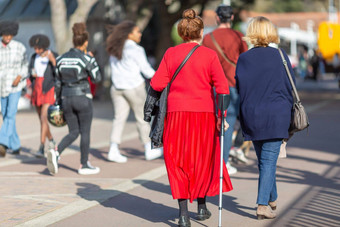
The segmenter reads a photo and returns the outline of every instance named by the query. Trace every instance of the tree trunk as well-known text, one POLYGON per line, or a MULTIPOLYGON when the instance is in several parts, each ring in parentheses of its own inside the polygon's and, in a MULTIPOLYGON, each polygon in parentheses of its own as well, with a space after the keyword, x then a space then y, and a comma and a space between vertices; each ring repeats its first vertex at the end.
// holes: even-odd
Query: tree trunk
MULTIPOLYGON (((164 1, 158 1, 158 8, 161 16, 160 19, 160 24, 161 28, 156 50, 156 59, 159 64, 166 50, 173 45, 173 41, 171 38, 171 33, 172 27, 176 22, 177 21, 181 19, 182 14, 185 9, 189 9, 195 5, 201 5, 202 10, 207 2, 206 0, 195 1, 181 0, 181 5, 180 9, 176 12, 172 14, 168 12, 168 7, 165 3, 164 1)), ((202 12, 198 12, 199 15, 202 12)))
POLYGON ((173 25, 176 21, 178 19, 173 19, 173 15, 169 14, 168 11, 167 7, 164 2, 160 3, 158 8, 160 13, 159 12, 160 18, 160 34, 159 34, 155 56, 158 64, 161 60, 165 52, 169 47, 173 45, 173 42, 171 38, 171 30, 173 25))
POLYGON ((51 9, 51 21, 54 34, 54 36, 56 43, 56 47, 59 54, 63 53, 64 51, 63 46, 67 38, 68 29, 67 22, 67 17, 66 13, 67 11, 66 7, 65 2, 64 0, 49 0, 51 9))
POLYGON ((70 17, 69 23, 67 23, 67 11, 66 6, 64 0, 49 0, 51 8, 51 16, 52 26, 56 42, 57 49, 59 54, 65 53, 68 49, 72 47, 72 27, 74 23, 82 22, 86 22, 89 12, 93 5, 99 0, 77 0, 78 6, 74 13, 70 17))

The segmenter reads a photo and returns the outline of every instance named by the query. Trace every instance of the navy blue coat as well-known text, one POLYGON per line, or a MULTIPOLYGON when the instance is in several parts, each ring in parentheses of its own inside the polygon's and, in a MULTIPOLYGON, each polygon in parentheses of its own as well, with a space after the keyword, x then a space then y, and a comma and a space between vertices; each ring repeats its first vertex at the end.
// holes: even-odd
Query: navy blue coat
MULTIPOLYGON (((245 140, 253 140, 251 141, 283 138, 289 138, 288 133, 291 117, 291 112, 293 104, 292 88, 279 52, 276 48, 268 47, 255 47, 240 55, 237 63, 236 72, 236 84, 240 97, 240 122, 245 140)), ((285 57, 289 67, 292 77, 294 76, 290 62, 286 53, 283 51, 285 57)))

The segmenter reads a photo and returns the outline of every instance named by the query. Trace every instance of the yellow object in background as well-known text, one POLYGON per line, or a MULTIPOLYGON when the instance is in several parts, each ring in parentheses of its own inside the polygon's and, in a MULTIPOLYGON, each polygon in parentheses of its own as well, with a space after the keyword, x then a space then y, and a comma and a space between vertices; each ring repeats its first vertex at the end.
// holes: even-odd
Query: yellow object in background
POLYGON ((340 56, 340 25, 328 22, 323 22, 319 24, 318 35, 318 42, 319 50, 326 61, 332 61, 333 57, 337 52, 340 56))

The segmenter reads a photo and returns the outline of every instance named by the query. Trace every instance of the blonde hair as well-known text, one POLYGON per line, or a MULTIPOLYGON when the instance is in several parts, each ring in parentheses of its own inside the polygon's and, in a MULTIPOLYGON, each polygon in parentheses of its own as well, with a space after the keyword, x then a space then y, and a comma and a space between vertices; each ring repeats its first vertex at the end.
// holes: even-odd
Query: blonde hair
POLYGON ((250 22, 247 29, 246 34, 246 35, 243 39, 248 42, 249 42, 255 46, 261 46, 266 47, 271 43, 279 44, 280 43, 280 39, 276 28, 270 20, 264 17, 260 16, 256 17, 254 17, 250 22))

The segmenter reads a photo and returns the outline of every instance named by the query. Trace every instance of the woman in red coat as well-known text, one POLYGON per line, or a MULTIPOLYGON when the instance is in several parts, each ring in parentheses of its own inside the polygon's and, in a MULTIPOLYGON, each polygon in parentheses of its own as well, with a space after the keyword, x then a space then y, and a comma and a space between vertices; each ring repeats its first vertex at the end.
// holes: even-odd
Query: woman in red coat
MULTIPOLYGON (((190 220, 187 205, 187 199, 191 202, 196 198, 198 202, 198 220, 206 220, 212 215, 206 206, 206 196, 216 196, 219 192, 219 170, 220 150, 217 126, 218 119, 216 118, 213 86, 217 94, 229 94, 228 83, 216 53, 211 49, 201 46, 195 51, 179 73, 171 85, 168 97, 167 115, 165 121, 163 138, 164 150, 164 157, 173 198, 178 200, 180 211, 179 226, 190 226, 190 220)), ((178 67, 193 47, 200 44, 203 33, 203 20, 197 16, 194 10, 188 9, 183 12, 183 17, 178 25, 178 33, 183 39, 184 43, 168 49, 163 57, 161 63, 150 84, 154 90, 161 91, 166 87, 178 67)), ((232 187, 228 173, 223 164, 224 179, 223 184, 223 192, 230 191, 232 187)))

